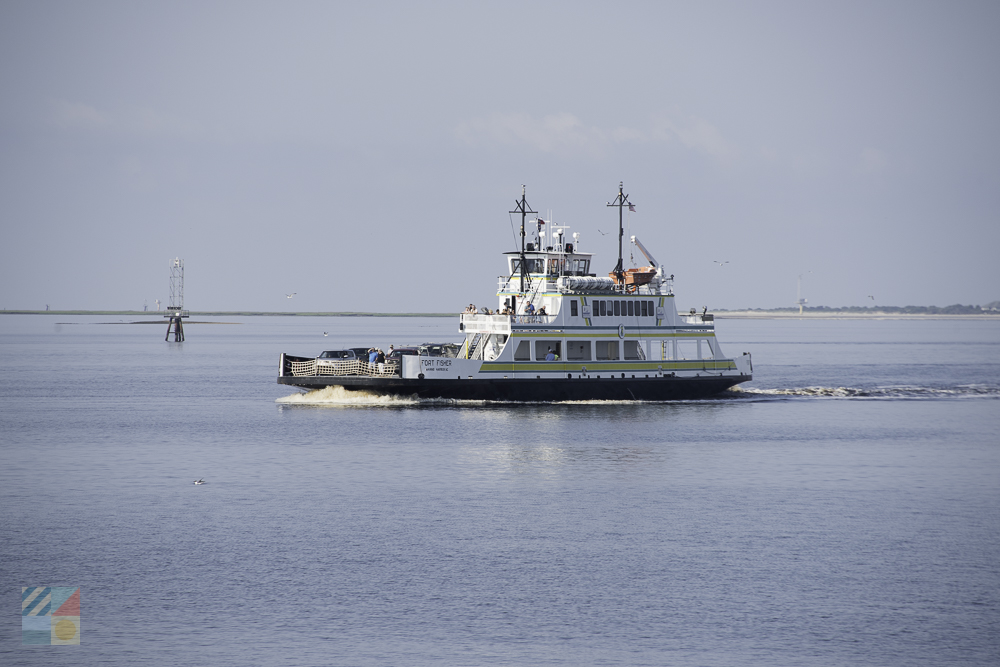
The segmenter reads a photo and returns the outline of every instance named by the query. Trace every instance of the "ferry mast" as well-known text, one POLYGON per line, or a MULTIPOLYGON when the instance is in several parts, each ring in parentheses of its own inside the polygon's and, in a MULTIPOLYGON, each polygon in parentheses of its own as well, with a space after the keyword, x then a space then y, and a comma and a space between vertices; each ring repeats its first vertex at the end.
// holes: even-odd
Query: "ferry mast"
POLYGON ((623 208, 628 207, 630 211, 635 211, 634 206, 628 199, 628 195, 623 193, 623 182, 620 181, 619 194, 613 203, 607 203, 608 207, 619 207, 619 230, 618 257, 617 264, 613 272, 616 284, 619 285, 624 285, 623 256, 623 208))
POLYGON ((526 281, 530 281, 527 268, 525 241, 525 225, 526 217, 529 213, 537 215, 537 212, 531 210, 526 201, 525 190, 525 186, 522 184, 522 196, 520 200, 516 202, 516 209, 508 213, 521 213, 522 218, 520 229, 521 242, 520 255, 520 295, 523 296, 526 290, 526 281))

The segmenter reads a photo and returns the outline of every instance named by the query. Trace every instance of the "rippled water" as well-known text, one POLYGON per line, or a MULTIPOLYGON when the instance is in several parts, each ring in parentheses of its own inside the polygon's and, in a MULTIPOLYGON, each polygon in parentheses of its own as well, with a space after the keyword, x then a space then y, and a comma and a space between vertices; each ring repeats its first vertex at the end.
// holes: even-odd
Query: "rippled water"
POLYGON ((0 577, 9 615, 0 635, 0 664, 266 664, 993 665, 1000 655, 1000 323, 956 321, 717 321, 724 351, 753 353, 756 380, 716 399, 665 404, 608 403, 502 404, 375 397, 330 390, 304 395, 275 384, 279 351, 311 356, 326 348, 456 340, 455 320, 408 318, 213 318, 238 324, 190 324, 184 344, 164 343, 165 325, 100 324, 101 317, 2 316, 0 322, 0 577), (80 647, 20 646, 18 587, 38 584, 82 586, 80 647))

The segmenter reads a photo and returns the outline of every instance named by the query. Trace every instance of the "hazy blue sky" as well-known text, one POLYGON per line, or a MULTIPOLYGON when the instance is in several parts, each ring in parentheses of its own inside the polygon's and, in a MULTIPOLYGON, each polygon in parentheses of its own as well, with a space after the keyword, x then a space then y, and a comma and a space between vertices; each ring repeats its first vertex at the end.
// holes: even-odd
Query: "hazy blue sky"
POLYGON ((496 277, 505 271, 500 253, 514 248, 509 212, 525 183, 531 206, 582 233, 581 249, 595 252, 600 274, 614 268, 616 249, 614 210, 605 208, 622 179, 635 205, 630 228, 675 276, 679 307, 731 308, 792 306, 799 273, 810 305, 883 305, 985 303, 1000 296, 1000 2, 525 2, 473 3, 27 2, 6 0, 0 4, 0 308, 136 309, 168 296, 168 261, 178 255, 186 261, 186 304, 191 309, 446 311, 495 302, 496 277))

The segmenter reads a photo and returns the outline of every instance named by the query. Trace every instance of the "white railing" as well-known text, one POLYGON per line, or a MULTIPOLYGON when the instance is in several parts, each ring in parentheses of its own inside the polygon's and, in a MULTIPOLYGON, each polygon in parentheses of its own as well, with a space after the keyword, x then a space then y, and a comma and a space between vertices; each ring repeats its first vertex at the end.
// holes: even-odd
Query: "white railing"
MULTIPOLYGON (((525 285, 529 293, 546 292, 557 290, 557 282, 558 276, 553 275, 545 276, 533 275, 529 284, 525 285)), ((503 276, 498 276, 498 293, 520 293, 520 276, 517 274, 511 277, 503 276)))
POLYGON ((468 314, 461 314, 462 330, 472 333, 499 333, 510 334, 511 324, 553 324, 557 319, 555 315, 545 314, 494 315, 468 314))
POLYGON ((698 313, 696 314, 683 314, 679 315, 680 321, 686 324, 699 325, 703 325, 710 324, 714 326, 714 314, 704 314, 698 313))
POLYGON ((556 318, 554 315, 543 314, 545 315, 533 314, 531 315, 523 314, 512 317, 515 324, 552 324, 556 318))
POLYGON ((463 313, 461 316, 462 329, 466 331, 486 333, 509 333, 511 317, 507 315, 491 315, 463 313))

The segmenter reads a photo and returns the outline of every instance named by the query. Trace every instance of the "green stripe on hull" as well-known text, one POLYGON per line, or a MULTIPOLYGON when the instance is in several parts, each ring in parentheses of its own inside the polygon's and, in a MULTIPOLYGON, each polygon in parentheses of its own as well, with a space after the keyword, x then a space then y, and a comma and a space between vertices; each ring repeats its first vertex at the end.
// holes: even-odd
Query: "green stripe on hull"
POLYGON ((737 370, 734 361, 683 360, 681 361, 670 361, 616 362, 612 365, 606 362, 541 362, 501 363, 483 362, 479 373, 498 373, 502 372, 521 373, 583 372, 585 366, 588 373, 619 372, 635 372, 644 371, 657 372, 661 370, 665 372, 682 371, 718 371, 737 370))

